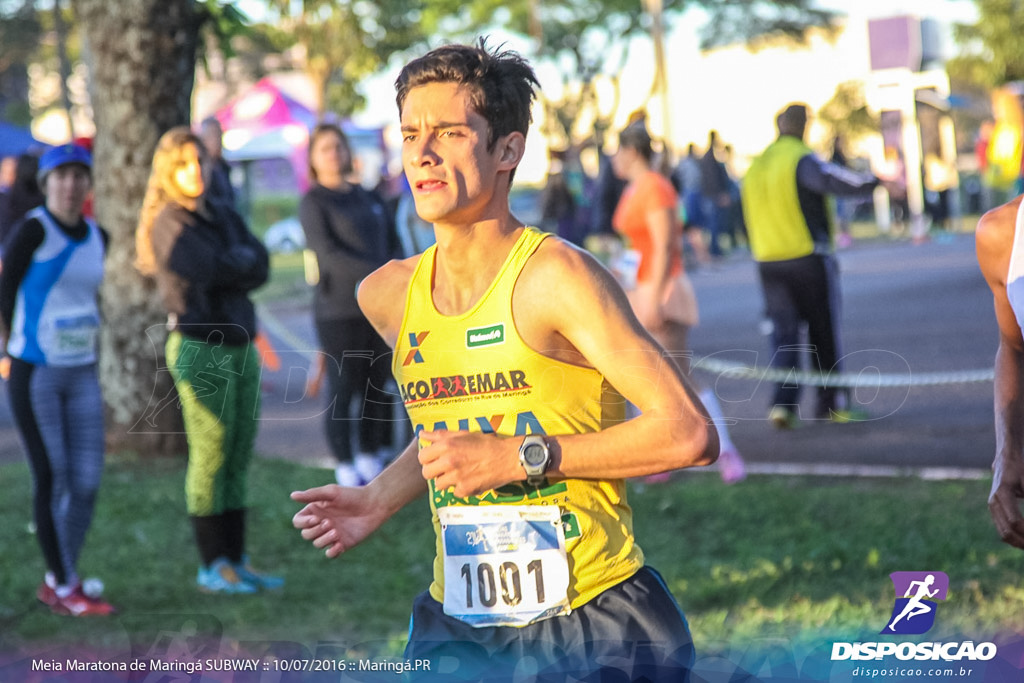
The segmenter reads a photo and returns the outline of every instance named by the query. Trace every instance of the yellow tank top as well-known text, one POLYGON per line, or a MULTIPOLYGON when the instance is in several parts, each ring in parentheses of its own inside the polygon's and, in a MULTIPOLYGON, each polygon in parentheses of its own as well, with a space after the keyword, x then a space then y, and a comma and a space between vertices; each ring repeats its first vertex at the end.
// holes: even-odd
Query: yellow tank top
MULTIPOLYGON (((597 432, 624 420, 625 401, 599 372, 546 357, 527 346, 517 333, 512 314, 512 292, 521 270, 547 235, 526 227, 488 290, 472 309, 458 316, 444 316, 435 309, 431 292, 436 246, 429 248, 420 259, 410 282, 404 316, 393 360, 393 372, 415 431, 440 429, 489 432, 504 436, 535 434, 560 435, 597 432)), ((438 508, 457 505, 556 505, 560 508, 571 572, 568 596, 572 609, 580 606, 608 588, 633 575, 643 564, 643 552, 633 539, 632 517, 623 480, 564 479, 546 482, 538 490, 519 481, 471 498, 457 498, 450 490, 439 491, 429 482, 432 520, 437 541, 431 595, 441 603, 444 595, 443 552, 438 508)))

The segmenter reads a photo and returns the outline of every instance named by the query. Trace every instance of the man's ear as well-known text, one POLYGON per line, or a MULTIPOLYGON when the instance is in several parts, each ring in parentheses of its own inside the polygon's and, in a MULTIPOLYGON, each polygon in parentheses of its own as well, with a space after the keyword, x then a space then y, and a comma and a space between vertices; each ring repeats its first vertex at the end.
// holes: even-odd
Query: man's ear
POLYGON ((499 161, 500 165, 500 170, 511 170, 517 167, 524 155, 525 151, 525 136, 521 133, 516 131, 508 134, 500 139, 497 143, 501 153, 499 161))

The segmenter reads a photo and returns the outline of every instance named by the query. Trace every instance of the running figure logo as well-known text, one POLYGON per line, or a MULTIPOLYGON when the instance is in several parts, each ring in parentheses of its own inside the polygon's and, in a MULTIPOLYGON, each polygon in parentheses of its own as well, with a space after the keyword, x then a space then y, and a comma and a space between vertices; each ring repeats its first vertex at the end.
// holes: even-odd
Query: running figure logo
POLYGON ((945 573, 937 571, 928 572, 895 572, 890 575, 897 595, 889 624, 879 633, 884 634, 924 634, 934 625, 937 603, 933 600, 945 600, 947 596, 949 580, 945 573))

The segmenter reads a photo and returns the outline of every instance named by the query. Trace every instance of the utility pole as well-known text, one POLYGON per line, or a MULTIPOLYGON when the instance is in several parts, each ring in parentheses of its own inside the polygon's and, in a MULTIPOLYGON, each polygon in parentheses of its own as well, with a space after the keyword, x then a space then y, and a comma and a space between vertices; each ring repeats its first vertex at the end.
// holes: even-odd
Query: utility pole
POLYGON ((654 81, 652 87, 651 96, 660 99, 662 123, 662 138, 667 146, 671 139, 671 108, 669 99, 667 74, 665 60, 664 45, 663 0, 642 0, 643 9, 651 18, 651 37, 654 49, 655 67, 654 81))

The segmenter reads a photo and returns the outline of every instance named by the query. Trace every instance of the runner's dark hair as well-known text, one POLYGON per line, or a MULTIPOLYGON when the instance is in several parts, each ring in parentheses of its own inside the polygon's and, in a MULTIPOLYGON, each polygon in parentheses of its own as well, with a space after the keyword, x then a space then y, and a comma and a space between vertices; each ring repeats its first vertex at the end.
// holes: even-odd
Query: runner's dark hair
POLYGON ((538 81, 532 68, 523 57, 501 45, 492 50, 486 45, 487 37, 480 37, 476 45, 444 45, 406 64, 395 82, 397 106, 401 114, 406 97, 413 88, 431 83, 455 83, 467 89, 473 109, 489 123, 488 149, 492 149, 499 138, 515 131, 526 135, 532 119, 531 109, 538 81))

